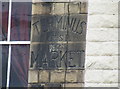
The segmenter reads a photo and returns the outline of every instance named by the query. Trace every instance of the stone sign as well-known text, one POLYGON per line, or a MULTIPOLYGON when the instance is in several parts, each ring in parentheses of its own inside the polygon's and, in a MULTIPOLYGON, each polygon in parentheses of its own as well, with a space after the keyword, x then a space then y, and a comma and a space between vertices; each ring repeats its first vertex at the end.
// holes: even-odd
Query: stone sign
POLYGON ((31 29, 31 33, 30 60, 29 71, 28 86, 33 87, 79 87, 83 87, 84 77, 85 54, 86 37, 87 19, 87 0, 83 0, 79 1, 79 0, 75 2, 53 2, 49 3, 45 2, 33 2, 32 7, 32 18, 31 29))
POLYGON ((85 52, 85 45, 86 27, 87 15, 85 14, 73 14, 67 15, 69 14, 65 14, 63 15, 37 15, 33 16, 32 31, 32 36, 31 41, 32 39, 31 50, 31 59, 30 66, 31 68, 40 69, 52 69, 77 68, 84 68, 85 52))

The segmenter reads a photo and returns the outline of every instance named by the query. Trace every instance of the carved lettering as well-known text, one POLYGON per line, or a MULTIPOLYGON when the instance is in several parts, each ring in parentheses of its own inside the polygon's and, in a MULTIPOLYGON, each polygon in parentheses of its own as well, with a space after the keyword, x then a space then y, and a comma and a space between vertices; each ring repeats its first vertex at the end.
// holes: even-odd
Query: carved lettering
MULTIPOLYGON (((35 46, 39 48, 37 49, 38 48, 32 50, 31 53, 31 62, 30 67, 34 68, 47 69, 52 69, 65 68, 67 67, 72 68, 76 68, 83 67, 84 57, 85 52, 84 49, 85 49, 84 45, 85 44, 81 42, 84 42, 85 35, 81 35, 81 34, 85 34, 86 30, 86 20, 84 17, 84 16, 78 14, 77 16, 75 15, 69 15, 71 16, 65 15, 53 15, 43 16, 35 17, 35 21, 33 24, 33 32, 32 41, 38 42, 39 43, 35 46)), ((34 44, 33 44, 31 45, 36 45, 34 44)), ((86 15, 85 16, 86 18, 86 15)))

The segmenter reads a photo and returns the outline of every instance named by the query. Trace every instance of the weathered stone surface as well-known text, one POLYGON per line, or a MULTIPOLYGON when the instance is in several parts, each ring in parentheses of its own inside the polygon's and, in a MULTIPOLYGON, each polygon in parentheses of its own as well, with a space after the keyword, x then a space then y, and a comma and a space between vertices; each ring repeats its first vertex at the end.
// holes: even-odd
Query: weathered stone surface
POLYGON ((118 69, 118 56, 88 56, 86 57, 86 61, 85 66, 86 64, 85 68, 88 69, 94 69, 99 70, 99 69, 103 70, 106 69, 104 70, 109 69, 113 70, 111 69, 116 70, 118 69))
POLYGON ((78 70, 67 70, 66 75, 66 82, 77 82, 78 70))
POLYGON ((118 83, 118 70, 86 70, 85 75, 85 82, 88 83, 118 83))
POLYGON ((66 4, 64 3, 53 3, 53 10, 52 8, 53 12, 52 10, 53 14, 59 14, 59 15, 63 14, 68 13, 67 6, 67 2, 66 4))
POLYGON ((67 24, 67 16, 66 17, 61 16, 57 16, 55 17, 54 15, 42 16, 37 17, 33 19, 34 22, 38 22, 37 23, 34 27, 32 34, 31 53, 31 66, 32 68, 35 63, 35 68, 43 68, 45 69, 60 68, 60 67, 64 69, 65 68, 65 64, 64 62, 66 53, 67 41, 69 41, 68 44, 68 50, 69 48, 68 55, 69 62, 68 65, 67 63, 68 67, 76 68, 80 67, 83 68, 84 66, 85 44, 86 28, 86 21, 87 15, 83 15, 77 14, 79 15, 71 15, 70 19, 71 23, 73 23, 70 27, 75 29, 75 31, 69 30, 69 38, 66 38, 67 31, 65 30, 67 29, 62 29, 63 26, 63 28, 67 28, 67 25, 57 24, 59 25, 57 26, 54 26, 57 23, 57 21, 55 18, 63 17, 61 23, 64 23, 64 20, 67 24), (50 24, 50 21, 52 21, 54 22, 50 24), (46 25, 44 24, 45 22, 46 24, 46 25), (73 27, 74 25, 75 27, 75 28, 73 27), (53 18, 55 19, 50 19, 53 18), (66 18, 66 20, 64 19, 65 18, 66 18), (38 28, 35 27, 37 26, 38 28), (42 61, 45 60, 44 62, 42 61), (49 25, 53 25, 51 26, 49 25), (60 26, 62 25, 62 27, 60 26), (62 57, 62 61, 61 59, 62 57), (78 23, 75 23, 76 22, 78 23))
POLYGON ((71 42, 85 41, 86 34, 87 20, 87 14, 71 14, 70 17, 67 15, 37 15, 39 16, 34 15, 32 18, 32 26, 31 41, 34 42, 59 42, 57 41, 63 42, 67 42, 67 40, 71 42), (69 31, 69 38, 66 38, 67 31, 68 27, 68 17, 69 19, 69 24, 70 22, 69 28, 70 26, 69 31))
POLYGON ((84 81, 84 71, 82 70, 67 70, 66 73, 66 80, 65 77, 65 70, 54 70, 56 71, 51 71, 51 81, 49 82, 55 82, 53 83, 58 82, 62 82, 75 83, 73 82, 78 83, 76 82, 80 83, 83 83, 84 81))
MULTIPOLYGON (((65 62, 66 60, 64 55, 66 55, 66 45, 62 44, 55 44, 53 45, 49 44, 51 45, 45 44, 41 44, 37 45, 33 45, 31 47, 35 50, 30 49, 32 50, 31 55, 32 60, 31 61, 31 66, 32 68, 34 64, 36 69, 37 68, 42 69, 42 68, 47 69, 56 69, 60 68, 65 69, 66 65, 65 67, 65 62), (43 50, 39 50, 40 47, 43 50), (48 61, 43 61, 43 60, 47 60, 48 61), (61 55, 62 52, 62 57, 61 55), (37 61, 37 65, 36 63, 37 61), (52 56, 54 57, 51 57, 52 56)), ((69 44, 68 58, 67 67, 72 68, 84 68, 84 64, 85 52, 83 48, 85 48, 84 44, 82 44, 82 45, 78 43, 79 44, 69 44)))
MULTIPOLYGON (((86 54, 86 70, 85 77, 86 87, 117 87, 118 84, 117 83, 118 76, 117 69, 117 64, 118 44, 117 42, 118 38, 117 32, 118 22, 118 14, 117 16, 118 7, 117 2, 120 0, 105 0, 101 2, 101 0, 89 0, 89 5, 88 9, 89 14, 88 19, 89 17, 88 25, 87 42, 86 47, 87 45, 86 54), (93 28, 95 29, 90 29, 93 28), (92 70, 87 70, 90 69, 92 70), (108 69, 110 70, 105 70, 108 69), (97 70, 94 70, 95 69, 97 70)), ((51 75, 51 81, 54 82, 64 82, 64 72, 57 72, 57 73, 53 71, 51 75), (58 76, 60 77, 62 78, 58 78, 58 76)), ((74 73, 70 73, 72 74, 68 74, 68 79, 69 81, 78 81, 78 79, 76 80, 76 79, 73 75, 77 75, 74 73), (71 75, 73 79, 71 79, 69 78, 71 75)), ((60 4, 61 8, 59 11, 59 5, 58 6, 58 9, 55 10, 57 14, 64 13, 63 8, 65 6, 61 5, 60 4)), ((75 12, 79 12, 77 9, 76 11, 73 9, 77 7, 75 6, 74 8, 70 8, 70 11, 74 13, 75 12)), ((66 86, 77 86, 77 84, 73 85, 74 84, 69 84, 66 86)), ((53 7, 56 7, 57 7, 57 5, 53 7)), ((55 8, 52 8, 52 9, 53 10, 55 8)), ((46 15, 46 12, 45 13, 46 15)), ((79 75, 80 77, 80 74, 79 75)))
POLYGON ((85 87, 118 87, 118 49, 118 11, 118 1, 120 0, 105 0, 101 2, 101 0, 89 0, 88 13, 89 13, 88 18, 88 27, 86 43, 87 48, 86 49, 86 59, 85 66, 86 70, 85 75, 85 87))
POLYGON ((88 28, 117 28, 118 26, 118 15, 105 15, 101 14, 103 15, 89 15, 88 18, 88 28))
MULTIPOLYGON (((102 3, 116 3, 120 1, 118 0, 106 0, 102 1, 102 3)), ((101 3, 101 0, 89 0, 89 3, 101 3)))
POLYGON ((70 3, 69 5, 69 9, 70 13, 80 13, 81 11, 81 4, 79 3, 70 3))
POLYGON ((51 76, 50 80, 51 78, 50 82, 55 82, 53 83, 58 82, 64 82, 65 75, 65 71, 63 70, 54 70, 52 71, 51 72, 51 76))
POLYGON ((32 6, 32 15, 37 14, 37 15, 42 14, 56 14, 61 15, 71 13, 71 14, 75 13, 73 14, 78 13, 87 13, 88 6, 87 8, 88 5, 87 4, 89 3, 85 2, 76 2, 72 1, 74 2, 70 2, 68 6, 68 2, 63 3, 61 2, 57 3, 55 2, 47 3, 43 2, 39 3, 41 2, 37 3, 34 3, 32 6), (69 7, 69 11, 68 9, 69 7))
POLYGON ((68 3, 54 3, 53 6, 53 10, 54 14, 64 14, 68 13, 68 10, 69 12, 70 13, 72 14, 75 13, 73 14, 78 13, 87 13, 88 11, 87 12, 88 8, 88 5, 87 4, 89 3, 85 2, 78 2, 80 1, 76 2, 72 1, 74 2, 70 2, 69 5, 69 10, 68 9, 68 3))
POLYGON ((86 39, 87 41, 96 42, 104 42, 108 41, 106 42, 113 41, 118 41, 118 28, 91 28, 87 30, 87 35, 86 39))
MULTIPOLYGON (((118 87, 118 83, 85 83, 85 87, 110 87, 109 89, 112 89, 110 88, 114 89, 116 89, 111 87, 113 87, 118 87)), ((100 88, 100 89, 101 89, 102 88, 100 88)), ((104 89, 105 88, 103 88, 103 89, 104 89)))
POLYGON ((29 75, 28 79, 28 83, 38 83, 38 70, 29 70, 29 74, 28 77, 29 75))
POLYGON ((100 15, 104 14, 113 15, 114 14, 118 14, 118 2, 110 2, 110 0, 108 2, 102 1, 103 2, 99 1, 98 3, 98 0, 96 0, 94 3, 93 0, 90 0, 89 7, 88 6, 89 10, 90 11, 88 11, 90 15, 97 14, 102 14, 100 15), (112 7, 112 8, 111 9, 111 7, 112 7))
POLYGON ((118 43, 116 42, 87 42, 86 45, 86 55, 89 56, 114 56, 118 55, 118 43))
POLYGON ((37 4, 32 4, 32 15, 36 15, 37 13, 37 15, 42 14, 50 14, 52 10, 52 8, 51 4, 47 3, 35 3, 37 4))
POLYGON ((49 82, 49 70, 40 70, 39 73, 39 82, 49 82))
POLYGON ((85 70, 78 70, 77 78, 77 82, 82 83, 84 83, 84 80, 85 70))
POLYGON ((79 13, 88 13, 88 3, 84 2, 81 2, 81 12, 79 13))

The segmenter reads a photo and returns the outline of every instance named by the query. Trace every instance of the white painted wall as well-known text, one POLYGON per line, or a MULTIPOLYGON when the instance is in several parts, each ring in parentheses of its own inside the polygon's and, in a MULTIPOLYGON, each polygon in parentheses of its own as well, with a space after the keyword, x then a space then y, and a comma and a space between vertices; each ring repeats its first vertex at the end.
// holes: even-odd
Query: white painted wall
POLYGON ((119 0, 89 0, 88 9, 88 25, 87 34, 86 51, 86 55, 85 72, 85 87, 118 87, 118 4, 119 0))

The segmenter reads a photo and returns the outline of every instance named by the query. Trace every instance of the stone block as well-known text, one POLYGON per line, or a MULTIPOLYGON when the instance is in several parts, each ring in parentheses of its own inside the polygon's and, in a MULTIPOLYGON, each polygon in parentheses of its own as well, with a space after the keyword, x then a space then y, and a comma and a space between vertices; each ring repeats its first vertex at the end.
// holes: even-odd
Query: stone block
POLYGON ((104 1, 101 2, 100 0, 99 2, 97 1, 93 2, 92 0, 89 2, 89 8, 88 6, 89 10, 89 14, 92 15, 96 14, 100 14, 113 15, 113 14, 117 15, 118 13, 118 2, 110 2, 110 0, 106 2, 104 1), (111 9, 111 7, 112 7, 112 8, 111 9))
POLYGON ((117 56, 118 54, 118 42, 87 42, 86 45, 86 55, 89 56, 117 56))
POLYGON ((69 9, 70 13, 80 13, 81 11, 81 4, 79 3, 70 3, 69 5, 69 9))
POLYGON ((77 82, 82 83, 84 83, 84 80, 85 70, 78 70, 77 81, 77 82))
MULTIPOLYGON (((118 83, 85 83, 85 87, 97 87, 97 88, 100 87, 100 89, 101 89, 101 87, 104 87, 103 89, 109 88, 109 89, 119 89, 117 88, 118 87, 118 83), (105 88, 105 87, 107 87, 105 88), (115 88, 116 87, 116 88, 115 88)), ((92 89, 96 89, 96 88, 92 88, 92 89)))
POLYGON ((119 27, 118 24, 118 15, 107 15, 101 14, 103 15, 88 15, 88 29, 91 28, 115 28, 119 27))
POLYGON ((64 82, 65 75, 65 71, 63 70, 54 70, 52 71, 51 72, 51 78, 50 82, 54 82, 52 83, 59 82, 64 82))
POLYGON ((81 2, 81 12, 79 13, 88 13, 88 2, 81 2))
POLYGON ((94 69, 99 70, 97 69, 104 70, 110 69, 113 70, 111 69, 116 70, 118 69, 118 56, 87 56, 86 59, 85 68, 88 69, 94 69))
POLYGON ((78 70, 67 70, 66 75, 66 82, 71 82, 69 83, 73 82, 77 82, 77 80, 78 70))
POLYGON ((52 11, 53 9, 52 13, 55 14, 61 15, 62 14, 68 13, 67 4, 68 3, 55 3, 54 2, 53 7, 52 11))
POLYGON ((49 70, 40 70, 39 73, 39 82, 49 82, 49 70))
POLYGON ((87 31, 86 39, 87 41, 96 42, 105 42, 108 41, 106 42, 113 41, 118 41, 118 28, 89 28, 87 31))
POLYGON ((29 75, 28 79, 28 83, 38 83, 38 70, 29 70, 29 71, 28 75, 29 73, 28 77, 29 75))
POLYGON ((52 8, 52 7, 51 3, 35 3, 37 4, 32 4, 32 15, 36 15, 45 14, 51 14, 52 8))
POLYGON ((85 73, 85 82, 88 83, 118 83, 118 70, 86 70, 85 73))

